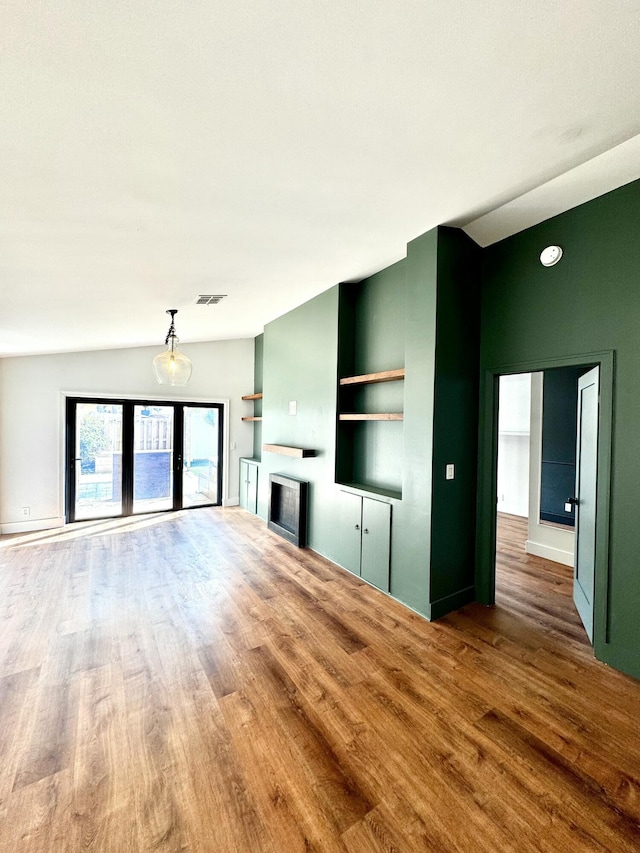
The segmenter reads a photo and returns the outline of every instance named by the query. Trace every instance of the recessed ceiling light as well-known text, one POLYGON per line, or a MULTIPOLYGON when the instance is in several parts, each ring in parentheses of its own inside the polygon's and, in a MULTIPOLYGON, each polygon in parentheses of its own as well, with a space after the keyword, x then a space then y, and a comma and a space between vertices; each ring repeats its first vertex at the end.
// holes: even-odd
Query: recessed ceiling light
POLYGON ((540 256, 540 261, 543 266, 548 267, 555 265, 561 258, 563 254, 563 251, 561 247, 556 245, 545 247, 540 256))

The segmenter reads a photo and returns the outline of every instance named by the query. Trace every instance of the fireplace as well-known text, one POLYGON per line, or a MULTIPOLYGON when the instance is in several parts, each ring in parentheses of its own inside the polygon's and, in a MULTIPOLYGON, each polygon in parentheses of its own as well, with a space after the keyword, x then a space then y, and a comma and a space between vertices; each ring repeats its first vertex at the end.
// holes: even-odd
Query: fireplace
POLYGON ((280 474, 270 474, 269 487, 268 528, 299 547, 304 547, 306 543, 308 482, 280 474))

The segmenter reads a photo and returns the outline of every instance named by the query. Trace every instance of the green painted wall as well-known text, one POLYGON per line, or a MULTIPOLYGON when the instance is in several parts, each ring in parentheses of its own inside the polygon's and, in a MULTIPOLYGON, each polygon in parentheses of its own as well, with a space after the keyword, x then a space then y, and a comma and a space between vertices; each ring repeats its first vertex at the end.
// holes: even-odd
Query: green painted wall
POLYGON ((436 618, 474 599, 478 430, 478 401, 480 318, 480 248, 458 228, 438 228, 436 354, 434 420, 432 533, 431 556, 431 617, 436 618), (456 466, 454 480, 445 480, 445 468, 450 462, 456 466))
MULTIPOLYGON (((640 679, 640 525, 638 521, 638 498, 640 487, 640 452, 638 448, 640 409, 640 181, 628 185, 485 249, 482 293, 481 368, 490 369, 556 358, 581 357, 588 363, 590 352, 615 350, 609 556, 609 600, 608 641, 595 646, 598 657, 640 679), (550 244, 561 245, 565 254, 558 265, 544 269, 538 260, 541 249, 550 244)), ((479 506, 480 513, 486 515, 487 507, 479 506)))
POLYGON ((321 553, 326 553, 326 543, 331 540, 337 514, 334 483, 337 386, 338 322, 338 290, 336 286, 269 324, 264 330, 262 431, 263 443, 308 447, 316 449, 317 457, 300 459, 263 452, 259 480, 259 515, 267 519, 268 481, 270 473, 281 473, 309 481, 309 514, 308 545, 321 553), (297 415, 289 415, 289 401, 297 401, 297 415))
POLYGON ((262 433, 264 442, 316 447, 318 458, 295 460, 263 452, 260 477, 259 513, 266 518, 269 472, 284 472, 310 481, 309 546, 337 562, 345 561, 341 483, 361 482, 370 488, 350 488, 353 493, 376 497, 392 506, 390 594, 431 619, 473 599, 477 442, 478 292, 478 249, 457 229, 439 228, 409 243, 406 259, 359 283, 338 286, 266 326, 264 337, 264 391, 262 433), (340 393, 341 411, 404 411, 403 422, 337 423, 338 377, 379 371, 405 366, 405 382, 385 383, 340 393), (456 481, 444 483, 444 461, 456 464, 456 481), (288 401, 298 402, 298 416, 288 415, 288 401))
POLYGON ((394 510, 392 529, 391 594, 430 619, 430 566, 433 434, 433 408, 434 402, 438 234, 434 229, 408 244, 406 261, 404 341, 405 357, 403 443, 402 466, 403 472, 402 501, 394 510))
MULTIPOLYGON (((475 597, 486 600, 491 586, 482 572, 474 578, 473 542, 477 499, 478 531, 490 528, 495 506, 489 506, 491 468, 480 467, 480 489, 476 485, 479 371, 481 388, 491 369, 506 372, 537 363, 591 363, 590 353, 615 351, 608 601, 608 635, 595 642, 598 657, 640 678, 640 525, 636 522, 640 464, 637 439, 640 417, 640 241, 636 238, 640 216, 640 181, 552 219, 482 251, 456 229, 440 227, 409 243, 406 259, 357 285, 337 286, 268 325, 264 335, 262 440, 317 448, 316 459, 297 460, 262 453, 259 511, 266 518, 268 472, 284 472, 310 481, 310 547, 338 562, 340 557, 340 480, 346 464, 355 476, 385 480, 390 446, 397 457, 401 498, 383 497, 392 507, 391 595, 433 619, 475 597), (355 393, 353 406, 396 408, 403 397, 404 422, 388 425, 402 433, 347 433, 337 422, 337 376, 391 368, 405 363, 405 382, 355 393), (541 249, 556 242, 564 248, 564 258, 555 268, 543 269, 538 260, 541 249), (444 465, 456 464, 456 480, 445 481, 444 465), (298 401, 298 415, 288 415, 288 400, 298 401), (477 282, 482 268, 479 317, 477 282)), ((482 435, 496 414, 484 395, 480 428, 482 435)), ((256 366, 261 346, 256 340, 256 366)))

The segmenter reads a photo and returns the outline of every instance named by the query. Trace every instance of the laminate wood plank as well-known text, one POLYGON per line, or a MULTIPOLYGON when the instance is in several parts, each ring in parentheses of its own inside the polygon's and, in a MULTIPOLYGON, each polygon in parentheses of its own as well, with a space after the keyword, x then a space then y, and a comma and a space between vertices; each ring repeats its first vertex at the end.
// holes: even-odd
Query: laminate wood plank
POLYGON ((617 804, 612 803, 597 784, 574 763, 563 760, 560 755, 539 739, 534 737, 519 725, 496 710, 492 710, 476 725, 495 743, 499 744, 508 756, 533 768, 531 772, 548 785, 552 784, 558 792, 569 825, 580 825, 585 838, 592 844, 600 843, 608 850, 633 850, 639 839, 640 824, 637 818, 620 812, 617 804))
POLYGON ((70 821, 63 822, 59 820, 59 814, 64 813, 70 816, 73 814, 73 787, 72 771, 68 769, 44 778, 33 784, 20 789, 13 794, 6 808, 0 812, 0 850, 15 853, 49 853, 53 850, 63 853, 75 853, 77 847, 72 846, 70 821))
POLYGON ((255 686, 252 698, 265 714, 272 714, 279 730, 283 733, 295 758, 290 767, 291 774, 301 773, 300 784, 310 786, 325 822, 332 826, 338 836, 351 825, 361 819, 372 807, 366 795, 337 758, 330 741, 325 737, 321 728, 316 725, 313 711, 279 662, 266 646, 247 651, 247 659, 255 680, 255 686))
POLYGON ((73 769, 73 819, 66 842, 71 850, 109 850, 134 851, 137 846, 137 834, 135 824, 128 819, 128 804, 134 796, 131 756, 128 749, 123 683, 114 670, 112 664, 86 670, 80 678, 78 720, 76 734, 76 745, 73 769))
POLYGON ((17 767, 26 743, 16 744, 15 740, 18 734, 29 732, 33 724, 32 719, 38 694, 38 683, 40 672, 39 668, 6 675, 0 679, 0 755, 0 804, 6 803, 8 796, 13 788, 17 767))
POLYGON ((270 533, 261 520, 237 508, 200 510, 81 524, 57 531, 0 538, 0 850, 25 853, 137 853, 144 850, 237 853, 330 853, 528 851, 631 851, 640 833, 639 683, 596 662, 572 603, 570 570, 524 553, 523 520, 500 517, 496 608, 470 605, 432 624, 339 567, 270 533))
MULTIPOLYGON (((304 817, 304 800, 288 772, 287 753, 282 751, 281 738, 273 736, 273 731, 265 725, 249 699, 242 693, 235 693, 225 697, 220 703, 223 714, 241 764, 246 770, 247 785, 253 796, 267 835, 256 849, 276 853, 283 851, 310 851, 321 853, 322 848, 314 838, 314 833, 308 831, 304 817)), ((334 850, 329 838, 327 849, 334 850)))
POLYGON ((13 787, 14 791, 67 769, 70 765, 73 752, 75 727, 78 704, 78 681, 75 664, 79 651, 79 639, 77 633, 52 638, 50 651, 40 668, 36 715, 32 719, 26 742, 26 748, 17 767, 13 787))
POLYGON ((272 850, 267 841, 268 831, 261 817, 222 711, 202 673, 187 673, 182 685, 176 686, 174 708, 179 710, 179 715, 174 713, 176 724, 173 728, 176 755, 180 760, 176 767, 183 775, 181 787, 181 806, 186 817, 185 823, 191 827, 190 850, 272 850))

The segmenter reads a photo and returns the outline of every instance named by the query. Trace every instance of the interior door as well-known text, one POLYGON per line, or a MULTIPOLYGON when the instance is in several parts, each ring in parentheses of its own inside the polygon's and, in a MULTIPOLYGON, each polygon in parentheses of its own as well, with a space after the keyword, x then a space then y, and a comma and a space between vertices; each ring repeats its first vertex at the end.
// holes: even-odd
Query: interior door
POLYGON ((599 400, 599 368, 595 367, 578 379, 578 410, 576 464, 576 535, 573 596, 575 604, 590 641, 593 642, 593 625, 595 574, 596 487, 597 483, 599 400))

